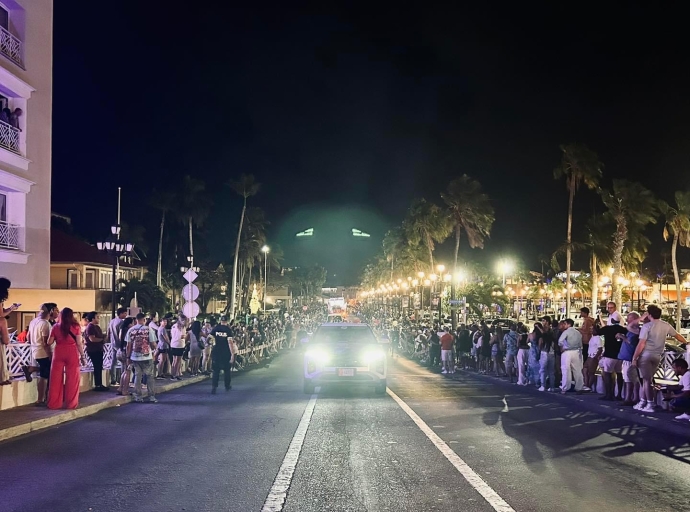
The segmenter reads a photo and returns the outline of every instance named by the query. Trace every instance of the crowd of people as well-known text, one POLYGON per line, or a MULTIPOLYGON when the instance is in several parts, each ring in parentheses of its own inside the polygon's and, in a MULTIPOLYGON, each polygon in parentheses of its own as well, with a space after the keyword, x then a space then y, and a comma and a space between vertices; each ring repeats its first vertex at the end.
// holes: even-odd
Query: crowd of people
MULTIPOLYGON (((59 309, 56 303, 43 303, 24 333, 24 342, 31 345, 31 364, 21 366, 27 382, 37 381, 37 406, 45 406, 51 409, 76 408, 79 402, 80 374, 90 361, 93 369, 94 392, 114 392, 120 395, 130 395, 130 383, 134 381, 134 400, 156 402, 156 380, 182 380, 183 376, 208 375, 212 377, 212 393, 216 393, 223 372, 225 390, 231 390, 231 371, 238 371, 251 362, 258 362, 255 348, 274 345, 285 334, 302 329, 301 318, 306 323, 310 317, 302 313, 296 315, 252 316, 240 321, 229 320, 228 316, 209 316, 203 322, 170 313, 163 316, 138 314, 131 318, 126 308, 119 308, 104 330, 98 311, 81 314, 81 324, 73 309, 66 308, 59 309), (104 385, 103 378, 107 351, 110 351, 109 386, 104 385)), ((9 297, 10 280, 0 277, 0 305, 4 312, 0 321, 0 343, 7 346, 10 342, 6 316, 19 307, 17 303, 5 309, 4 303, 9 297)), ((0 353, 0 381, 3 385, 12 382, 4 348, 0 353)))
POLYGON ((530 327, 520 322, 496 323, 479 322, 469 325, 459 325, 456 330, 438 325, 426 328, 403 318, 384 320, 371 318, 375 325, 387 332, 396 350, 404 351, 421 363, 440 370, 444 374, 453 374, 459 368, 506 378, 517 386, 533 386, 542 392, 579 393, 597 393, 597 389, 603 389, 600 401, 615 401, 645 413, 654 413, 657 407, 657 393, 661 390, 673 409, 681 413, 677 419, 690 419, 690 374, 687 360, 680 357, 673 362, 673 369, 679 380, 679 386, 663 385, 655 381, 655 375, 665 351, 667 338, 674 338, 683 345, 687 341, 670 325, 661 319, 661 310, 655 305, 649 305, 643 314, 632 312, 623 319, 612 301, 607 306, 608 315, 605 321, 600 317, 594 318, 586 306, 580 310, 581 325, 576 326, 572 319, 555 320, 548 316, 542 317, 530 327), (601 386, 597 386, 597 378, 601 378, 601 386))

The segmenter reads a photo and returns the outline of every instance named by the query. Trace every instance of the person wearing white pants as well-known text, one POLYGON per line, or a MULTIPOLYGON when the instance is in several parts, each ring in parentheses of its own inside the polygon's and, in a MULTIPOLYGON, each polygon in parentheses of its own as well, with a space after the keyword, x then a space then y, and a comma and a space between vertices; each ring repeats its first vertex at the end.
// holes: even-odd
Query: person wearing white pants
POLYGON ((582 370, 583 366, 582 355, 582 336, 580 332, 574 328, 574 323, 572 319, 567 319, 563 321, 567 326, 566 330, 562 333, 559 339, 559 344, 562 350, 561 355, 561 363, 562 379, 561 392, 566 393, 570 388, 571 383, 574 379, 576 392, 582 393, 583 383, 583 377, 582 370))

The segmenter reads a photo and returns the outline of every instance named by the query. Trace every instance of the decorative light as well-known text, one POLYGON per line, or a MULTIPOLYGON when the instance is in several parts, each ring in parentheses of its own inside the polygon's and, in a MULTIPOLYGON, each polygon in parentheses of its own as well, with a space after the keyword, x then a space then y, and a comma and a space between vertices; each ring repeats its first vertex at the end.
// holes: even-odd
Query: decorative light
POLYGON ((442 274, 445 270, 445 265, 441 264, 437 265, 437 267, 439 274, 442 274))
POLYGON ((452 275, 450 274, 445 274, 443 277, 444 282, 451 282, 452 278, 452 275))
POLYGON ((415 280, 412 280, 412 286, 416 287, 417 286, 419 285, 419 281, 417 279, 413 279, 415 280))
POLYGON ((427 278, 424 282, 425 287, 426 286, 430 286, 431 285, 431 281, 428 279, 427 278))
POLYGON ((266 245, 264 245, 261 249, 261 253, 262 251, 265 255, 266 254, 270 252, 270 248, 266 245))
POLYGON ((431 274, 429 277, 431 281, 436 281, 438 278, 439 277, 435 274, 431 274))
POLYGON ((419 273, 417 274, 420 279, 423 279, 425 277, 425 273, 423 271, 419 271, 421 272, 417 272, 419 273))

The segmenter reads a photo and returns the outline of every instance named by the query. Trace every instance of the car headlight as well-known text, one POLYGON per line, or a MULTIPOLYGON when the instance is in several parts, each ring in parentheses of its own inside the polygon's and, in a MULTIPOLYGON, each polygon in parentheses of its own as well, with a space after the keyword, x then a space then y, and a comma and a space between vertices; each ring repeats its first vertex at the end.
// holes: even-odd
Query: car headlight
POLYGON ((331 358, 330 353, 322 349, 311 349, 306 352, 306 357, 312 360, 317 363, 321 364, 325 364, 329 362, 331 358))
POLYGON ((366 364, 371 364, 384 358, 386 354, 382 350, 378 349, 376 350, 371 350, 364 352, 363 356, 363 360, 364 360, 366 364))

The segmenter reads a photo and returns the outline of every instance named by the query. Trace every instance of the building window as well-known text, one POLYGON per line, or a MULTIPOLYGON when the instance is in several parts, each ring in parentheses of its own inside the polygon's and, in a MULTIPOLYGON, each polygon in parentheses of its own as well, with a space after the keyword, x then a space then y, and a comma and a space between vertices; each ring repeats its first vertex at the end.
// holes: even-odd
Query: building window
POLYGON ((94 289, 95 285, 95 270, 86 270, 85 275, 85 288, 88 289, 94 289))
POLYGON ((5 30, 9 30, 9 11, 6 9, 4 5, 0 4, 0 27, 4 28, 5 30))
POLYGON ((67 273, 67 285, 68 289, 78 289, 78 271, 76 270, 68 270, 67 273))
POLYGON ((111 287, 112 272, 100 271, 99 274, 99 288, 102 289, 110 289, 111 287))
POLYGON ((5 222, 7 222, 7 196, 4 194, 0 193, 0 221, 5 222))

